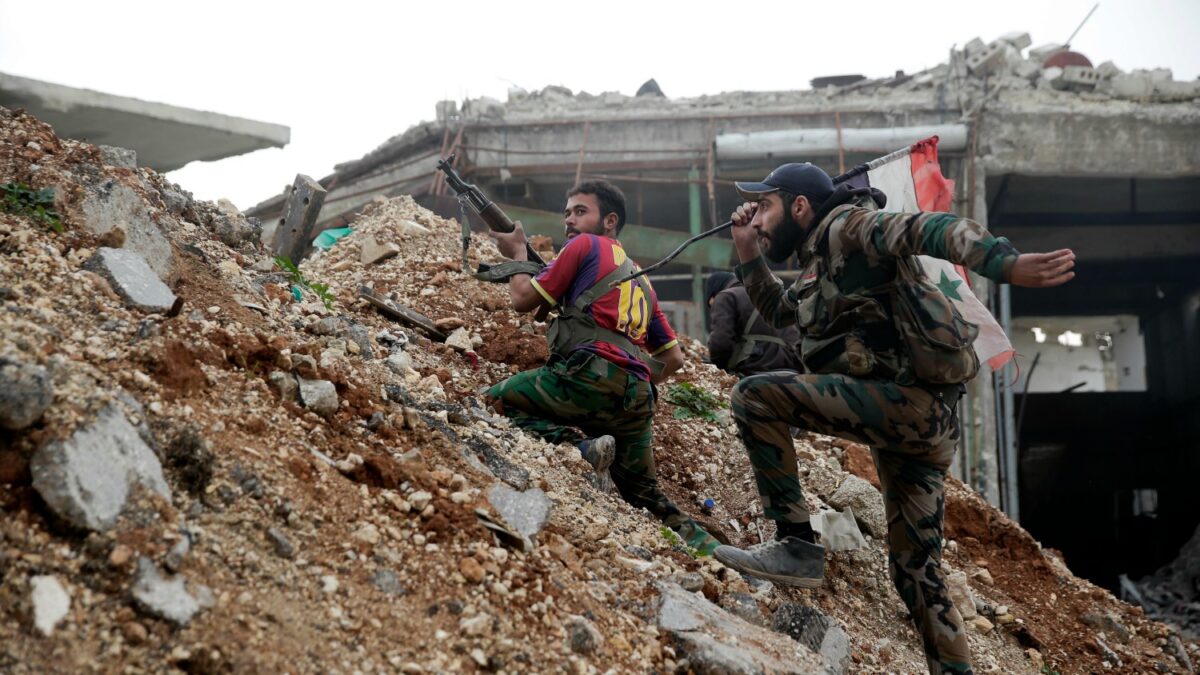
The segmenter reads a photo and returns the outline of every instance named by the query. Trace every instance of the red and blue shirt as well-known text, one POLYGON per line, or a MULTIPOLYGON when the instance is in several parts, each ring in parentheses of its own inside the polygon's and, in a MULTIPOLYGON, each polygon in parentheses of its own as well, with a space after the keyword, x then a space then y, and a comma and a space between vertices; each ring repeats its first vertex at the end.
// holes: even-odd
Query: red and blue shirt
MULTIPOLYGON (((619 241, 610 238, 589 234, 580 234, 569 240, 556 259, 532 280, 533 287, 554 307, 561 303, 569 306, 598 281, 624 263, 626 255, 619 241)), ((636 280, 629 280, 596 299, 586 310, 600 327, 622 334, 654 356, 677 345, 676 336, 658 305, 647 279, 646 286, 652 297, 646 297, 636 280)), ((645 380, 650 378, 649 369, 640 359, 617 346, 606 342, 600 341, 578 347, 593 352, 645 380)))

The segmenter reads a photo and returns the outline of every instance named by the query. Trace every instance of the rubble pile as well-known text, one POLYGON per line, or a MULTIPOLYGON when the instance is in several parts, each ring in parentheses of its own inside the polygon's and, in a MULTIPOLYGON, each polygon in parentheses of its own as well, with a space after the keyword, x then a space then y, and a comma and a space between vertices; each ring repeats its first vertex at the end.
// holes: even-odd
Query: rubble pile
POLYGON ((1123 599, 1142 605, 1151 617, 1180 627, 1185 636, 1193 640, 1200 639, 1200 526, 1172 562, 1149 576, 1134 582, 1129 581, 1126 577, 1121 576, 1121 587, 1123 599))
MULTIPOLYGON (((327 283, 335 301, 329 309, 306 283, 274 266, 253 221, 228 208, 200 202, 148 170, 108 165, 95 146, 57 139, 49 127, 21 112, 0 109, 0 181, 55 189, 62 234, 29 217, 0 211, 0 587, 0 670, 7 672, 635 672, 924 672, 920 643, 888 579, 884 544, 876 536, 882 507, 864 447, 820 437, 797 442, 810 508, 852 503, 868 546, 830 554, 826 585, 816 590, 784 589, 742 578, 711 559, 695 559, 649 515, 592 486, 589 466, 572 447, 548 445, 511 427, 480 395, 485 386, 545 359, 544 325, 508 310, 506 286, 482 284, 463 271, 459 226, 423 210, 406 197, 376 201, 356 220, 354 232, 298 270, 307 283, 327 283), (363 286, 430 319, 434 331, 395 322, 359 296, 363 286)), ((1062 561, 960 484, 948 490, 946 564, 971 625, 971 646, 979 672, 1184 672, 1200 653, 1166 627, 1069 572, 1062 561)), ((672 404, 661 403, 654 440, 664 489, 721 538, 744 545, 772 535, 757 506, 747 462, 726 410, 717 423, 675 418, 672 404)), ((727 400, 733 379, 700 362, 700 345, 684 339, 687 364, 679 377, 727 400)), ((489 239, 474 235, 468 264, 499 258, 489 239)))
MULTIPOLYGON (((438 105, 438 124, 453 116, 477 122, 534 120, 552 116, 594 115, 602 109, 607 117, 636 117, 651 114, 720 113, 752 107, 756 109, 806 109, 845 100, 854 102, 856 109, 890 111, 901 98, 928 97, 931 92, 944 104, 958 105, 965 113, 984 101, 1033 100, 1045 103, 1099 102, 1170 103, 1200 99, 1200 80, 1176 81, 1170 68, 1124 70, 1109 60, 1094 66, 1085 55, 1071 51, 1068 45, 1052 43, 1034 47, 1030 34, 1016 31, 986 42, 977 37, 952 50, 948 61, 910 75, 901 71, 885 77, 842 76, 814 79, 812 89, 801 89, 798 82, 791 91, 757 92, 731 92, 687 98, 668 98, 662 95, 576 92, 555 84, 533 92, 513 87, 504 103, 488 97, 466 100, 460 110, 451 100, 438 105)), ((402 137, 397 137, 362 161, 378 160, 392 144, 402 144, 430 130, 414 127, 402 137)))

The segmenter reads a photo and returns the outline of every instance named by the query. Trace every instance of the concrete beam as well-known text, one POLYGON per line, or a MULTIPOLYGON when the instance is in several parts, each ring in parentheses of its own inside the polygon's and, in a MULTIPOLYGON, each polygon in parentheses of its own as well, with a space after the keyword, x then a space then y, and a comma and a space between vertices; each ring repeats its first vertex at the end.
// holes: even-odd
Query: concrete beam
POLYGON ((23 108, 38 118, 52 125, 59 136, 96 143, 136 150, 139 165, 165 172, 180 168, 191 161, 211 161, 270 147, 282 147, 290 141, 290 129, 284 126, 54 84, 0 73, 0 105, 10 108, 23 108))
POLYGON ((990 107, 984 114, 980 131, 979 154, 989 173, 995 175, 1010 173, 1043 176, 1177 177, 1200 175, 1200 110, 1193 104, 1166 104, 1130 106, 1124 115, 1112 109, 1123 110, 1121 102, 1106 102, 1103 107, 1082 105, 1066 108, 1002 106, 990 107))

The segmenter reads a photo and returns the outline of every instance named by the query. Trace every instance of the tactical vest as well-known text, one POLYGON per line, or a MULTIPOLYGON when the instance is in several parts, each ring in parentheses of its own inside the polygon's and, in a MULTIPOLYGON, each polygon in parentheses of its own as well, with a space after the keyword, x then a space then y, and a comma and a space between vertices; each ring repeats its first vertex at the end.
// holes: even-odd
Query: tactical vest
POLYGON ((755 307, 743 329, 742 333, 735 342, 735 347, 730 360, 729 369, 736 370, 738 366, 752 355, 756 343, 765 342, 779 345, 785 348, 789 347, 786 341, 774 335, 756 334, 751 333, 752 328, 761 315, 755 307))
POLYGON ((835 269, 830 255, 829 232, 832 223, 853 204, 835 207, 819 225, 802 261, 803 273, 789 292, 797 308, 797 320, 802 336, 798 354, 807 372, 826 372, 891 379, 903 385, 925 384, 940 385, 958 384, 970 380, 977 372, 980 364, 972 346, 979 328, 965 320, 950 300, 929 281, 915 255, 894 260, 894 269, 880 268, 872 286, 844 291, 834 278, 843 271, 835 269))
MULTIPOLYGON (((586 309, 595 301, 613 289, 610 283, 635 272, 633 260, 627 257, 623 263, 613 271, 596 281, 579 296, 572 305, 561 307, 558 316, 554 318, 546 335, 550 353, 565 358, 578 347, 595 342, 603 342, 615 345, 644 363, 655 377, 663 371, 665 364, 653 358, 625 335, 598 325, 586 309)), ((657 299, 643 277, 634 279, 647 299, 654 302, 646 308, 651 317, 657 309, 657 299)))

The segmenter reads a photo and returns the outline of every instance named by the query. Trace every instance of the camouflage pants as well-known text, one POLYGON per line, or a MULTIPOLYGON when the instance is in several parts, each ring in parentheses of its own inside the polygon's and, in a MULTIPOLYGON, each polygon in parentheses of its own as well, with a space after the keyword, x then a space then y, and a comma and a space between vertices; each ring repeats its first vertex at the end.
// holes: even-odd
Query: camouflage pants
POLYGON ((952 460, 960 433, 956 410, 926 389, 833 374, 799 374, 782 371, 744 378, 732 391, 732 412, 750 457, 766 517, 781 521, 807 522, 809 516, 798 478, 797 459, 788 426, 855 441, 870 446, 879 474, 888 526, 889 562, 892 581, 921 633, 930 673, 969 673, 969 646, 960 613, 952 605, 940 566, 944 511, 944 475, 952 460))
POLYGON ((651 445, 654 408, 654 392, 651 384, 635 377, 609 361, 588 351, 575 351, 569 358, 556 360, 541 368, 517 374, 491 387, 487 393, 517 426, 551 443, 577 443, 585 438, 611 434, 616 442, 616 458, 609 471, 621 496, 634 507, 644 507, 687 539, 699 526, 684 514, 661 490, 657 482, 655 464, 651 445))

